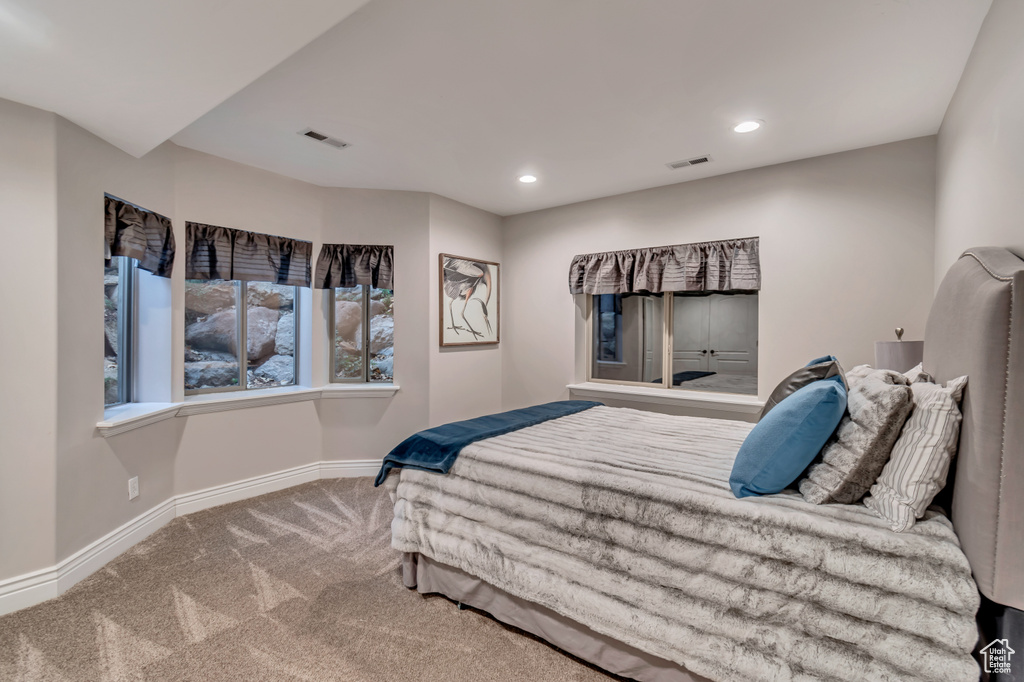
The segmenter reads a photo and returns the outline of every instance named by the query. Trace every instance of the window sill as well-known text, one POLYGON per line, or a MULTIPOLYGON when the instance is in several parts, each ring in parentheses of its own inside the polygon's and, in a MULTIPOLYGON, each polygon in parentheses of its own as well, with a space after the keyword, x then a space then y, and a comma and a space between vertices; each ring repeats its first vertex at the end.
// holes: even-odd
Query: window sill
POLYGON ((230 392, 210 393, 186 396, 178 411, 177 416, 186 416, 281 404, 319 399, 320 390, 299 386, 280 387, 230 392))
POLYGON ((134 403, 105 409, 104 419, 96 424, 97 428, 103 437, 109 437, 174 417, 177 413, 181 405, 180 403, 134 403))
POLYGON ((362 383, 336 383, 321 387, 321 398, 326 399, 359 398, 390 398, 400 389, 400 385, 389 383, 376 383, 372 384, 362 383))
POLYGON ((188 396, 183 403, 137 403, 109 408, 105 411, 103 420, 96 424, 99 434, 106 438, 172 418, 242 409, 322 399, 353 398, 390 398, 401 388, 395 384, 352 384, 348 385, 334 385, 312 388, 291 386, 229 393, 217 393, 188 396))
POLYGON ((765 404, 755 396, 674 389, 670 389, 597 382, 585 382, 566 385, 574 397, 609 398, 635 402, 710 409, 747 415, 757 415, 765 404))

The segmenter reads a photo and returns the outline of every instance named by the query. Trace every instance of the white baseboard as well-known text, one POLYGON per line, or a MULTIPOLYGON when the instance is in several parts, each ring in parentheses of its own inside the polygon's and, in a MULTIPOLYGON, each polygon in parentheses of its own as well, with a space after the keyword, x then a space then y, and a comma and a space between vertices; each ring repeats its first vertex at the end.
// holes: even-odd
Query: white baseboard
MULTIPOLYGON (((173 498, 160 504, 79 551, 58 564, 58 594, 64 593, 74 585, 98 570, 106 564, 155 532, 175 518, 175 502, 173 498)), ((0 598, 0 613, 3 609, 2 596, 0 598)))
POLYGON ((58 571, 53 567, 10 578, 0 583, 0 615, 23 609, 55 597, 59 595, 58 584, 58 571))
POLYGON ((320 462, 320 478, 334 478, 376 476, 381 468, 382 464, 382 460, 343 460, 339 461, 326 461, 320 462))
POLYGON ((154 532, 174 518, 174 498, 160 504, 75 553, 55 566, 5 580, 0 582, 0 615, 28 607, 58 596, 154 532))
POLYGON ((175 498, 176 517, 218 506, 272 492, 315 480, 320 479, 319 462, 286 470, 180 495, 175 498))
POLYGON ((319 461, 318 462, 173 497, 156 506, 92 543, 54 566, 0 581, 0 615, 26 608, 58 596, 164 526, 176 517, 217 506, 254 497, 323 478, 375 476, 381 465, 381 460, 319 461))

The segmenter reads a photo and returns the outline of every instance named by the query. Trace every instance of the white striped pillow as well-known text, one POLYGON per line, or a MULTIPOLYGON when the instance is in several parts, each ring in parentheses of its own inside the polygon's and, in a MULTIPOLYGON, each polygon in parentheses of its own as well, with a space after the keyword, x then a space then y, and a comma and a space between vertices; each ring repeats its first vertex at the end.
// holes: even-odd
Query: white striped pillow
POLYGON ((889 523, 893 531, 900 532, 909 530, 925 511, 945 483, 951 461, 956 451, 962 416, 958 405, 968 378, 963 376, 947 382, 946 387, 920 380, 911 385, 914 395, 914 409, 892 450, 892 455, 864 502, 867 507, 889 523))

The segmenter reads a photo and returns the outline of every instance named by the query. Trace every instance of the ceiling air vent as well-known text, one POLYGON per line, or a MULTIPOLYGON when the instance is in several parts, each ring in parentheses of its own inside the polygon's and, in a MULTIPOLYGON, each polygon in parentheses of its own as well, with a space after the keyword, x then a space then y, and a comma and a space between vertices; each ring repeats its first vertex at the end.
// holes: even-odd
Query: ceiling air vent
POLYGON ((349 144, 339 139, 331 137, 313 130, 311 129, 303 129, 299 134, 331 146, 338 149, 346 148, 349 144))
POLYGON ((702 156, 696 157, 689 159, 665 164, 671 169, 676 169, 707 163, 713 160, 710 155, 704 155, 702 156))

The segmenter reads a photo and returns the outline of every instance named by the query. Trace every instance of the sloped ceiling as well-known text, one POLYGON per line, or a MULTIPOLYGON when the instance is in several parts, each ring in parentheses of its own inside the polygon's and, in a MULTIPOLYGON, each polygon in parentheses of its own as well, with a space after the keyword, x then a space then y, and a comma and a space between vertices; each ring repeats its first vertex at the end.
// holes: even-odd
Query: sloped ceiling
POLYGON ((366 0, 290 0, 286 2, 255 2, 251 0, 0 0, 0 97, 55 112, 130 153, 142 156, 365 4, 366 0))

